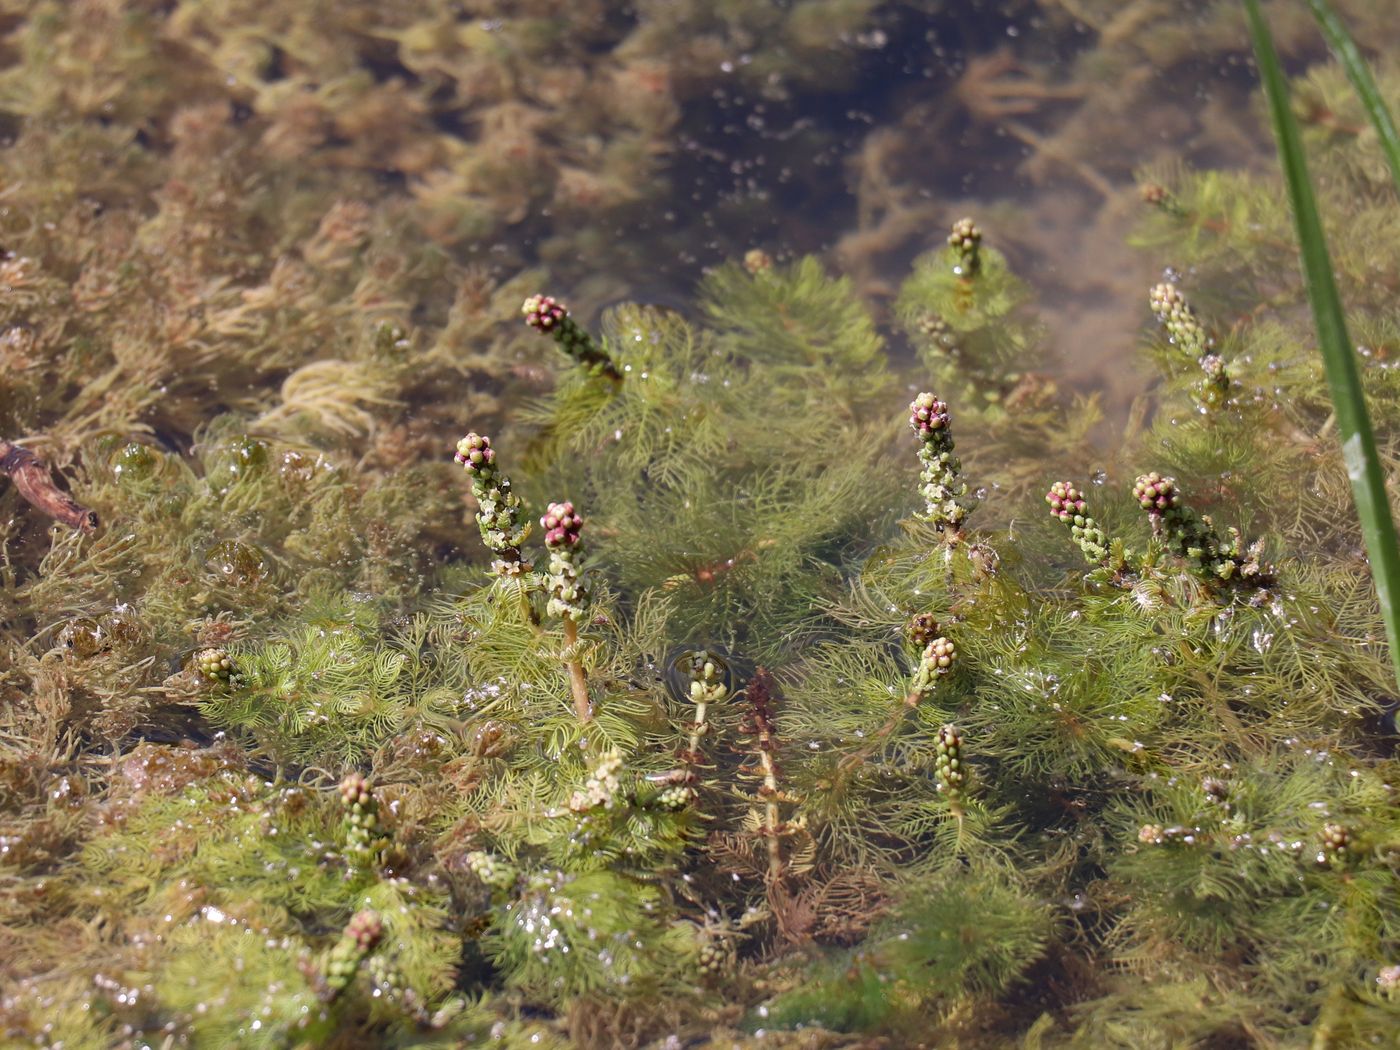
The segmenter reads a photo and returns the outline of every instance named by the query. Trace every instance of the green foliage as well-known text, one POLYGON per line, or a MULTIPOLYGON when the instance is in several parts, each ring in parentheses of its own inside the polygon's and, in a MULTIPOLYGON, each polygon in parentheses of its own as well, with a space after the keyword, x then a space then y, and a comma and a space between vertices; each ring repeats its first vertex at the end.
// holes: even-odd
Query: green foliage
POLYGON ((334 768, 362 761, 367 753, 412 723, 432 723, 456 717, 467 679, 465 666, 457 665, 455 678, 441 675, 434 651, 447 642, 445 629, 425 615, 410 619, 392 637, 381 639, 378 617, 351 599, 304 611, 305 619, 288 638, 275 633, 253 651, 235 653, 240 677, 234 688, 214 691, 202 706, 205 714, 217 725, 249 729, 266 740, 277 759, 299 765, 320 764, 334 768))
POLYGON ((916 882, 907 887, 910 897, 871 934, 864 948, 825 963, 807 986, 781 996, 761 1010, 761 1024, 787 1027, 816 1025, 837 1030, 866 1030, 891 1027, 911 1035, 935 1013, 966 994, 999 996, 1039 957, 1048 936, 1044 910, 990 873, 971 872, 931 882, 916 882))
POLYGON ((668 922, 656 890, 602 871, 571 876, 543 871, 531 875, 520 896, 506 903, 483 945, 498 966, 510 975, 511 982, 545 1001, 559 1003, 580 995, 599 994, 615 999, 651 998, 676 994, 686 988, 696 942, 688 927, 668 922))
MULTIPOLYGON (((784 269, 767 268, 753 274, 735 265, 718 268, 706 278, 701 288, 704 312, 710 324, 733 354, 767 365, 775 380, 831 382, 841 391, 846 379, 878 365, 883 342, 866 311, 855 298, 849 281, 829 278, 816 258, 807 257, 784 269)), ((875 395, 880 387, 874 383, 859 393, 875 395)))
POLYGON ((700 331, 678 316, 654 309, 622 307, 606 320, 604 345, 625 378, 617 388, 580 374, 534 416, 549 423, 546 482, 533 486, 541 502, 562 492, 589 511, 590 529, 610 538, 599 550, 601 567, 629 596, 656 590, 675 597, 673 644, 706 639, 747 646, 755 658, 767 658, 809 617, 817 593, 829 585, 821 566, 840 563, 858 552, 872 521, 889 520, 902 484, 883 461, 891 424, 868 423, 869 406, 889 397, 892 378, 879 366, 880 340, 846 282, 829 279, 814 259, 752 275, 734 265, 717 270, 704 285, 702 306, 715 328, 700 331), (799 370, 818 382, 795 381, 799 370))

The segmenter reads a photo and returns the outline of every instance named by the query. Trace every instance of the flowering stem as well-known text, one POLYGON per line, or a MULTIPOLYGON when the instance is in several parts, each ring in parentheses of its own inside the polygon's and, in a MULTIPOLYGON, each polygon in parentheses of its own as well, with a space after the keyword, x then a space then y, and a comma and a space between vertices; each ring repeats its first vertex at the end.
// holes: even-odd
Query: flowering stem
POLYGON ((581 617, 587 615, 590 597, 584 578, 584 555, 581 542, 582 516, 576 513, 572 503, 567 502, 549 504, 541 522, 550 559, 545 583, 549 598, 547 606, 548 614, 562 619, 565 645, 562 656, 569 675, 575 710, 581 723, 587 723, 593 717, 584 667, 578 657, 578 624, 581 617))
POLYGON ((971 509, 966 498, 966 485, 960 477, 960 463, 954 454, 954 443, 949 430, 950 419, 947 405, 929 392, 920 394, 910 405, 910 425, 918 437, 920 444, 918 455, 923 468, 921 472, 922 490, 926 503, 922 517, 943 533, 946 545, 951 546, 958 542, 964 520, 971 509))
POLYGON ((962 736, 954 725, 943 725, 938 734, 936 768, 938 790, 948 801, 950 813, 957 819, 960 828, 964 817, 963 801, 966 776, 963 766, 962 736))
POLYGON ((730 691, 723 662, 714 654, 706 650, 697 650, 682 655, 677 662, 677 668, 685 673, 689 679, 685 699, 694 706, 694 716, 690 726, 688 746, 682 758, 689 771, 692 780, 698 780, 694 770, 704 764, 705 756, 702 747, 703 738, 709 733, 708 706, 724 702, 729 696, 730 691))
POLYGON ((574 321, 563 304, 549 296, 536 295, 526 299, 521 309, 529 326, 553 338, 561 350, 591 375, 605 377, 616 383, 622 382, 622 374, 605 350, 594 341, 590 334, 574 321))

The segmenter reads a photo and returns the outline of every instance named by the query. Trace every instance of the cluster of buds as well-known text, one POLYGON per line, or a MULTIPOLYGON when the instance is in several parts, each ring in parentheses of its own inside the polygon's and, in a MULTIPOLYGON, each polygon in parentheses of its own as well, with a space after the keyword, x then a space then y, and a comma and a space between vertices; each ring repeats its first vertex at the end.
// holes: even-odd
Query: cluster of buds
POLYGON ((1149 298, 1151 308, 1173 344, 1199 359, 1211 350, 1213 341, 1188 302, 1177 286, 1169 282, 1161 282, 1150 289, 1149 298))
POLYGON ((683 784, 678 784, 663 789, 655 797, 654 802, 657 807, 669 812, 679 812, 690 806, 696 797, 695 789, 683 784))
POLYGON ((1143 510, 1147 511, 1154 520, 1154 528, 1171 511, 1179 507, 1180 503, 1174 478, 1161 476, 1157 471, 1136 478, 1133 491, 1133 496, 1143 510))
POLYGON ((722 702, 728 697, 730 689, 726 677, 727 669, 715 655, 707 651, 699 651, 690 655, 686 670, 690 679, 687 692, 687 699, 699 707, 722 702))
POLYGON ((954 454, 954 444, 950 430, 950 418, 946 404, 930 393, 925 392, 918 395, 910 405, 910 425, 920 440, 919 458, 923 468, 921 472, 922 492, 927 504, 923 517, 940 530, 956 536, 971 509, 965 500, 966 486, 960 476, 960 463, 954 454))
POLYGON ((572 502, 550 503, 540 520, 545 532, 545 542, 550 558, 547 580, 549 590, 548 615, 579 621, 586 613, 590 596, 582 579, 583 563, 583 551, 581 541, 582 517, 575 512, 572 502))
POLYGON ((433 1026, 432 1016, 426 1008, 421 999, 409 984, 405 975, 394 960, 382 953, 376 953, 369 958, 366 969, 372 985, 372 995, 376 998, 392 1003, 423 1028, 429 1028, 433 1026))
POLYGON ((602 754, 582 790, 573 792, 568 808, 575 813, 583 813, 596 808, 612 809, 621 795, 621 783, 619 775, 623 767, 623 759, 618 749, 610 749, 602 754))
POLYGON ((696 965, 701 977, 710 980, 718 980, 732 975, 737 959, 737 952, 734 937, 721 932, 705 930, 701 934, 701 941, 696 957, 696 965))
POLYGON ((494 890, 506 890, 515 884, 519 877, 519 871, 509 863, 483 851, 474 851, 467 854, 465 859, 468 868, 482 884, 494 890))
POLYGON ((580 542, 583 519, 576 511, 571 502, 551 503, 541 521, 542 526, 546 529, 545 540, 547 546, 551 548, 576 546, 580 542))
POLYGON ((553 338, 562 351, 592 375, 601 375, 617 380, 622 377, 612 360, 583 328, 574 321, 563 304, 549 296, 535 295, 525 300, 521 309, 527 325, 553 338))
POLYGON ((1162 538, 1173 552, 1196 563, 1203 574, 1209 578, 1227 581, 1258 582, 1268 576, 1268 569, 1262 559, 1262 542, 1246 546, 1239 529, 1228 528, 1228 538, 1222 538, 1216 532, 1210 516, 1198 516, 1182 502, 1174 479, 1153 472, 1137 477, 1133 491, 1134 498, 1149 515, 1155 534, 1162 538))
POLYGON ((719 656, 707 650, 696 650, 682 654, 675 662, 675 667, 684 677, 681 688, 685 700, 693 705, 693 719, 690 726, 688 749, 680 756, 688 766, 697 767, 704 764, 705 758, 702 748, 702 740, 711 731, 707 713, 710 706, 725 702, 731 694, 728 667, 719 656))
POLYGON ((1156 208, 1169 215, 1176 217, 1183 217, 1187 214, 1185 209, 1173 193, 1166 187, 1159 183, 1153 182, 1145 182, 1140 187, 1139 191, 1141 200, 1146 204, 1156 208))
POLYGON ((967 279, 975 276, 980 268, 980 249, 982 234, 971 218, 962 218, 954 223, 947 239, 948 244, 958 258, 956 272, 967 279))
POLYGON ((1208 387, 1223 391, 1228 389, 1229 380, 1228 375, 1223 359, 1213 353, 1208 353, 1201 358, 1199 363, 1206 379, 1208 387))
POLYGON ((941 628, 939 622, 931 613, 921 612, 911 617, 905 624, 904 632, 909 641, 921 649, 939 637, 941 628))
POLYGON ((492 568, 500 575, 517 576, 529 570, 522 557, 520 546, 528 534, 529 526, 524 519, 521 501, 513 492, 510 479, 499 470, 490 438, 472 432, 458 442, 454 458, 470 477, 474 496, 479 504, 476 518, 484 544, 497 556, 492 568))
POLYGON ((644 808, 654 808, 669 812, 678 812, 687 808, 699 797, 692 785, 697 780, 691 768, 681 766, 664 771, 648 774, 638 784, 633 801, 644 808))
POLYGON ((957 658, 956 647, 951 640, 945 637, 938 637, 928 644, 921 655, 920 662, 914 673, 911 694, 919 701, 927 699, 932 693, 941 678, 951 673, 957 658))
POLYGON ((1223 360, 1213 352, 1214 341, 1176 285, 1163 281, 1152 288, 1149 295, 1151 308, 1166 331, 1170 342, 1196 359, 1203 373, 1204 381, 1200 390, 1201 401, 1208 407, 1218 407, 1223 403, 1231 382, 1223 360))
POLYGON ((910 425, 922 442, 930 442, 947 433, 951 418, 946 404, 930 393, 922 392, 910 404, 910 425))
POLYGON ((1103 529, 1087 512, 1087 505, 1080 490, 1070 482, 1056 482, 1051 487, 1045 498, 1052 515, 1070 526, 1073 540, 1080 549, 1087 561, 1097 564, 1105 562, 1109 556, 1109 540, 1103 529))
POLYGON ((383 925, 380 915, 375 911, 365 910, 355 914, 344 929, 340 938, 330 951, 325 963, 322 997, 328 1001, 335 999, 349 987, 360 967, 378 945, 383 935, 383 925))
POLYGON ((1344 825, 1336 823, 1326 823, 1319 834, 1320 848, 1316 858, 1318 864, 1331 867, 1344 867, 1351 858, 1351 852, 1354 844, 1352 831, 1344 825))
POLYGON ((200 677, 211 684, 220 685, 228 683, 233 675, 233 663, 227 652, 220 648, 207 648, 199 651, 194 658, 195 668, 200 677))
POLYGON ((774 263, 772 258, 767 252, 760 248, 748 249, 743 258, 743 266, 749 274, 755 277, 772 271, 774 263))
POLYGON ((361 871, 370 870, 380 862, 389 840, 379 821, 378 805, 371 783, 358 771, 346 775, 338 787, 345 813, 346 841, 345 855, 352 866, 361 871))
POLYGON ((959 351, 955 334, 946 320, 939 314, 927 312, 919 317, 916 323, 917 331, 927 342, 951 356, 956 357, 959 351))
POLYGON ((962 737, 956 726, 946 724, 939 729, 937 737, 935 770, 937 791, 947 799, 955 813, 960 811, 966 784, 966 778, 962 753, 962 737))

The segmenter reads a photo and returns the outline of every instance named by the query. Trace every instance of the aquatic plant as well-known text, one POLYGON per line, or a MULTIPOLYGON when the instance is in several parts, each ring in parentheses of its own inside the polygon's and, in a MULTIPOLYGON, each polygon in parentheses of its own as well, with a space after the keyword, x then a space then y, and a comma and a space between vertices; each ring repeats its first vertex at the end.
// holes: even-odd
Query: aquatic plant
MULTIPOLYGON (((71 212, 75 189, 36 180, 53 156, 30 141, 24 177, 50 187, 66 230, 48 253, 11 258, 8 325, 42 334, 41 374, 7 378, 7 433, 24 434, 19 397, 32 399, 61 484, 104 525, 74 531, 17 502, 3 566, 0 1030, 15 1043, 113 1044, 626 1046, 683 1042, 856 1045, 877 1038, 985 1045, 1144 1046, 1386 1039, 1400 1017, 1393 679, 1358 522, 1337 512, 1349 484, 1274 187, 1263 175, 1176 172, 1153 180, 1141 240, 1184 275, 1157 296, 1174 331, 1143 323, 1145 353, 1161 370, 1156 412, 1105 454, 1090 439, 1094 409, 1037 380, 1039 325, 1004 253, 972 222, 933 238, 893 302, 920 360, 903 365, 854 285, 811 258, 727 264, 706 277, 693 310, 618 305, 592 329, 522 282, 472 279, 383 216, 328 201, 319 177, 288 197, 236 197, 235 233, 178 244, 173 233, 225 215, 243 119, 176 120, 174 183, 139 223, 109 172, 113 217, 71 212), (194 364, 143 358, 154 317, 185 330, 194 364), (558 370, 558 383, 515 412, 517 362, 558 370), (290 247, 273 261, 236 231, 280 225, 290 247), (1202 412, 1203 356, 1229 362, 1202 412), (232 175, 194 162, 213 142, 230 151, 232 175), (400 425, 392 404, 422 395, 422 417, 400 425), (451 305, 428 286, 451 273, 451 305)), ((307 71, 338 59, 296 11, 276 36, 256 17, 235 33, 215 6, 181 5, 174 39, 241 73, 264 150, 289 158, 306 135, 365 178, 364 140, 339 150, 336 129, 364 104, 459 97, 463 56, 542 77, 571 25, 519 16, 498 37, 453 17, 389 35, 442 96, 360 77, 353 63, 322 83, 307 71)), ((1323 207, 1355 233, 1337 255, 1368 348, 1360 367, 1387 469, 1400 465, 1400 390, 1392 368, 1394 239, 1381 236, 1366 143, 1347 139, 1323 151, 1323 207)), ((65 138, 43 115, 82 102, 101 68, 33 104, 25 136, 65 138)), ((152 109, 150 72, 110 96, 117 116, 152 109)), ((801 28, 798 8, 734 15, 786 39, 801 28)), ((22 36, 89 32, 56 9, 22 36)), ((81 146, 117 134, 95 122, 73 125, 81 146)), ((381 36, 336 24, 370 55, 381 36)))
MULTIPOLYGON (((160 560, 109 537, 55 534, 55 558, 23 594, 83 611, 96 637, 28 663, 38 690, 57 665, 87 689, 126 690, 134 672, 102 633, 100 601, 125 598, 162 646, 192 636, 204 646, 116 729, 112 711, 48 705, 12 733, 87 717, 125 734, 188 703, 239 742, 212 765, 172 756, 166 782, 132 765, 120 816, 54 825, 48 773, 18 789, 26 830, 7 850, 18 881, 6 907, 33 914, 20 888, 44 879, 79 919, 121 905, 131 929, 103 966, 120 984, 158 973, 139 1007, 81 1019, 50 1010, 84 980, 82 963, 55 968, 41 923, 16 946, 21 980, 6 1026, 49 1024, 80 1034, 170 1025, 212 1038, 264 1018, 267 1046, 358 1031, 455 1039, 495 1016, 505 993, 549 1012, 576 1041, 623 1040, 707 1024, 719 996, 752 1010, 747 1023, 901 1032, 917 1018, 951 1035, 1027 1029, 1040 1015, 1017 988, 1051 974, 1077 1012, 1063 1035, 1161 1023, 1136 990, 1203 969, 1245 984, 1229 1008, 1259 1026, 1381 1024, 1355 973, 1387 964, 1400 932, 1384 893, 1397 859, 1383 763, 1357 748, 1383 711, 1386 667, 1365 573, 1293 507, 1244 490, 1197 516, 1160 471, 1099 488, 1113 540, 1072 484, 970 498, 969 466, 952 454, 953 406, 929 393, 909 406, 922 476, 909 463, 893 379, 869 381, 879 342, 842 285, 803 262, 713 277, 706 329, 663 311, 619 307, 595 344, 616 378, 583 361, 531 414, 540 435, 516 486, 499 468, 496 444, 474 433, 458 445, 493 571, 448 571, 435 591, 354 590, 364 571, 403 573, 354 540, 371 507, 336 479, 240 435, 212 441, 205 476, 123 449, 82 495, 117 520, 133 514, 176 537, 271 507, 213 546, 171 544, 160 560), (181 986, 211 907, 262 933, 248 982, 219 998, 205 979, 181 986), (572 503, 537 503, 548 568, 535 570, 526 548, 531 503, 566 484, 594 505, 595 580, 583 586, 580 517, 572 503), (191 896, 175 934, 153 943, 137 932, 169 911, 172 886, 191 896), (1277 552, 1270 568, 1233 523, 1223 537, 1212 520, 1240 521, 1277 552), (1010 534, 1004 522, 1043 500, 1053 512, 1010 534), (344 554, 306 579, 284 572, 321 563, 330 536, 344 554), (1093 971, 1083 954, 1089 942, 1119 976, 1093 971), (1335 919, 1301 930, 1296 918, 1320 907, 1335 919), (774 314, 804 318, 773 344, 774 314), (857 420, 880 403, 894 419, 872 427, 857 420), (819 381, 787 381, 805 356, 819 381), (84 582, 111 573, 111 598, 84 582), (45 867, 76 848, 81 864, 45 867)), ((1222 439, 1340 486, 1341 467, 1244 420, 1275 408, 1238 395, 1128 449, 1205 486, 1222 439)), ((1046 472, 1074 461, 1040 404, 978 401, 969 416, 990 443, 1046 435, 1046 472)), ((1292 370, 1293 406, 1317 404, 1316 373, 1292 370)), ((1171 1021, 1200 1039, 1225 1023, 1209 1010, 1171 1021)), ((984 244, 978 282, 997 265, 984 244)))

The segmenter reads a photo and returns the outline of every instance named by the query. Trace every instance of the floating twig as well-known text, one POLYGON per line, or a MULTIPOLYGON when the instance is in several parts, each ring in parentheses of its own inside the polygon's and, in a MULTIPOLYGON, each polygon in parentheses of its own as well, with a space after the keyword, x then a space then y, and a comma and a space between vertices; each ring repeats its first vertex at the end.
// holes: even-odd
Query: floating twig
POLYGON ((34 452, 8 441, 0 440, 0 472, 8 476, 24 499, 48 516, 80 532, 91 533, 98 527, 99 519, 95 512, 81 505, 55 485, 47 464, 34 452))

